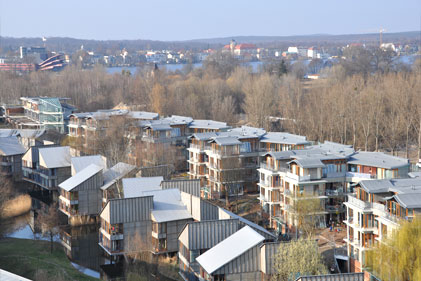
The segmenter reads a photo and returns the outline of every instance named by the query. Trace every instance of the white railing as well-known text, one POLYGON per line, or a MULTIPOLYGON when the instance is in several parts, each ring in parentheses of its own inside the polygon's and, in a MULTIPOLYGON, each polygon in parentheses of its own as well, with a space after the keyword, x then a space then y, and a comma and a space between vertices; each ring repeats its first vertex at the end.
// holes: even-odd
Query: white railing
POLYGON ((376 177, 376 175, 373 175, 365 173, 349 172, 347 172, 346 175, 346 177, 352 177, 368 179, 375 179, 376 177))
POLYGON ((348 195, 348 203, 349 203, 358 207, 362 209, 370 208, 371 207, 371 203, 370 202, 366 202, 356 198, 354 196, 350 195, 348 195))

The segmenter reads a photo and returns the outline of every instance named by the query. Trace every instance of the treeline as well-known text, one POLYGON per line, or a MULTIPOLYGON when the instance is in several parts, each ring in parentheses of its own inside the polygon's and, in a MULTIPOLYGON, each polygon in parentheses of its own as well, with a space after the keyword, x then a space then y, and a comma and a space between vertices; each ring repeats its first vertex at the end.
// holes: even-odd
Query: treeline
POLYGON ((286 131, 307 136, 310 140, 319 141, 329 140, 354 145, 357 149, 374 150, 386 150, 394 153, 399 150, 408 150, 411 145, 421 146, 421 126, 420 59, 411 67, 396 68, 388 57, 376 56, 368 56, 369 63, 362 61, 358 52, 353 64, 350 60, 340 62, 324 71, 327 78, 314 81, 304 81, 298 78, 302 75, 302 65, 283 63, 266 65, 257 73, 253 73, 251 68, 239 66, 238 62, 228 55, 220 53, 207 60, 201 68, 193 68, 187 64, 181 71, 171 72, 149 68, 139 69, 138 73, 107 74, 105 69, 99 67, 91 70, 82 70, 75 67, 67 67, 64 71, 57 73, 44 73, 36 72, 26 75, 17 75, 4 72, 0 73, 0 103, 17 103, 20 96, 50 96, 69 97, 80 112, 109 108, 122 104, 131 105, 133 109, 159 112, 162 116, 175 114, 189 116, 199 119, 210 119, 227 122, 233 125, 240 124, 247 124, 268 129, 273 125, 269 120, 278 120, 280 126, 286 131))

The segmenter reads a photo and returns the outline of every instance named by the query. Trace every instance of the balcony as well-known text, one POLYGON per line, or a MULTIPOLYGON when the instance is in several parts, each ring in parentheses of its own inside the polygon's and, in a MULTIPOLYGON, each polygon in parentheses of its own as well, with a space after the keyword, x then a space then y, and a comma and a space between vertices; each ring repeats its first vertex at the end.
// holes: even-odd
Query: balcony
POLYGON ((347 173, 345 172, 329 172, 325 174, 324 173, 323 177, 328 178, 336 178, 345 177, 347 173))
POLYGON ((109 240, 112 241, 119 240, 123 240, 124 238, 124 234, 122 233, 115 232, 109 233, 105 230, 102 228, 100 228, 100 230, 101 234, 109 240))
POLYGON ((348 195, 348 201, 344 204, 350 204, 354 206, 364 210, 368 210, 371 209, 372 204, 369 202, 363 201, 359 199, 358 199, 351 195, 348 195))
POLYGON ((366 173, 349 172, 346 172, 346 177, 354 178, 367 179, 376 179, 377 177, 378 176, 366 173))
POLYGON ((301 176, 294 174, 290 172, 287 172, 287 177, 295 180, 299 182, 304 181, 309 181, 311 180, 311 176, 309 175, 301 176))
POLYGON ((275 167, 264 162, 261 162, 260 164, 260 168, 272 171, 273 172, 286 172, 284 173, 290 172, 290 169, 286 167, 275 167))
POLYGON ((327 189, 326 191, 326 195, 329 196, 343 196, 347 194, 347 193, 342 190, 344 189, 337 190, 327 189))
POLYGON ((344 206, 340 205, 326 205, 325 209, 326 209, 327 212, 332 213, 340 213, 345 211, 345 210, 344 206))

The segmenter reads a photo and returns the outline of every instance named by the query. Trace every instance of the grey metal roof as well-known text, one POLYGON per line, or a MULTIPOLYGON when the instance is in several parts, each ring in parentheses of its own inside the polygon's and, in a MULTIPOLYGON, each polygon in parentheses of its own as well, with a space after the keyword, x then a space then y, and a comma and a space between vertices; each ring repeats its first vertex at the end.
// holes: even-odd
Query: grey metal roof
POLYGON ((88 155, 90 156, 72 157, 71 161, 72 171, 72 175, 73 175, 79 172, 91 164, 94 164, 104 169, 108 168, 106 166, 106 158, 100 155, 88 155))
POLYGON ((45 133, 45 129, 0 129, 0 138, 3 137, 8 137, 13 136, 27 138, 37 138, 41 136, 41 135, 45 133))
POLYGON ((246 219, 223 208, 219 207, 219 210, 225 213, 232 219, 237 219, 244 224, 251 227, 257 231, 258 231, 265 234, 266 235, 271 237, 276 238, 276 236, 267 230, 263 227, 252 222, 246 219))
POLYGON ((188 211, 186 206, 182 203, 181 198, 181 192, 177 189, 168 189, 164 190, 144 191, 143 196, 153 196, 153 209, 151 213, 154 220, 159 223, 172 221, 179 220, 191 219, 192 217, 188 211))
POLYGON ((318 158, 299 158, 291 161, 288 163, 295 163, 300 166, 300 167, 309 169, 312 168, 321 168, 326 166, 321 162, 322 161, 318 158))
POLYGON ((309 140, 308 142, 305 136, 296 135, 288 133, 282 132, 267 132, 261 139, 260 141, 265 143, 267 142, 271 143, 290 144, 295 145, 310 144, 309 140))
POLYGON ((374 167, 378 167, 388 169, 393 169, 402 167, 409 166, 409 162, 408 159, 393 156, 380 152, 357 152, 351 156, 348 162, 350 164, 370 166, 374 167))
POLYGON ((195 138, 195 139, 204 141, 212 139, 214 137, 218 136, 218 134, 214 132, 208 132, 204 133, 198 133, 194 134, 189 138, 195 138))
POLYGON ((211 141, 216 143, 222 146, 233 145, 237 145, 242 144, 237 138, 233 137, 216 137, 211 141))
POLYGON ((242 126, 242 127, 229 130, 228 132, 235 133, 239 135, 241 135, 245 137, 262 137, 267 132, 262 128, 258 128, 247 126, 242 126))
POLYGON ((200 197, 200 188, 201 188, 199 179, 176 179, 174 180, 170 180, 162 181, 161 184, 161 188, 164 189, 171 189, 176 188, 183 192, 193 195, 197 197, 200 197))
POLYGON ((70 191, 96 174, 102 171, 103 167, 98 166, 94 164, 91 164, 85 168, 84 169, 60 184, 59 183, 59 187, 67 191, 70 191))
POLYGON ((9 136, 11 137, 1 137, 0 140, 0 155, 7 156, 23 154, 26 152, 26 149, 22 146, 17 137, 13 136, 9 136))
POLYGON ((134 119, 149 120, 153 120, 158 118, 160 114, 152 112, 138 111, 130 111, 128 114, 128 116, 134 119))
POLYGON ((205 120, 195 119, 189 124, 189 128, 194 128, 213 129, 219 130, 221 129, 225 129, 232 128, 226 124, 228 123, 210 120, 205 120))
POLYGON ((172 127, 168 124, 151 124, 145 127, 148 127, 154 130, 155 131, 165 131, 172 130, 172 127))
POLYGON ((170 121, 172 125, 179 125, 190 124, 193 120, 193 118, 184 116, 172 115, 171 117, 167 117, 162 120, 165 120, 170 121))
POLYGON ((47 147, 39 148, 39 159, 40 165, 44 166, 44 167, 49 169, 53 168, 70 167, 71 165, 71 161, 70 148, 67 146, 60 146, 56 147, 47 147))
POLYGON ((104 185, 100 189, 105 190, 117 181, 125 176, 136 168, 136 166, 120 162, 119 162, 111 168, 107 170, 103 173, 104 181, 104 185))
POLYGON ((402 179, 393 179, 371 180, 364 180, 359 182, 359 184, 363 189, 369 193, 384 193, 391 192, 399 194, 417 193, 421 193, 421 178, 406 178, 402 179))
POLYGON ((126 178, 122 179, 124 198, 130 198, 143 196, 146 191, 160 190, 161 188, 160 184, 163 181, 163 177, 144 177, 140 178, 126 178))
POLYGON ((418 191, 419 193, 414 193, 398 194, 393 196, 393 197, 399 204, 405 208, 414 209, 416 209, 421 208, 421 195, 421 191, 419 188, 418 191))
POLYGON ((229 262, 240 256, 248 250, 262 242, 265 238, 251 228, 247 226, 244 227, 210 249, 195 259, 207 273, 211 274, 229 262))
POLYGON ((421 172, 412 172, 408 173, 409 177, 414 178, 421 178, 421 172))
POLYGON ((389 192, 390 188, 394 187, 390 181, 391 180, 362 180, 364 181, 360 181, 359 183, 362 188, 369 193, 384 193, 389 192))

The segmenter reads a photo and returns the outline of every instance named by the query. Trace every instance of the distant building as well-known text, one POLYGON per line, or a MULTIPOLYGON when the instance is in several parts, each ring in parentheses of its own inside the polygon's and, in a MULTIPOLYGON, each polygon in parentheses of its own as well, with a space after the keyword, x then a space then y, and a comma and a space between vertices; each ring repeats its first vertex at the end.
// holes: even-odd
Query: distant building
POLYGON ((33 97, 21 97, 22 104, 25 119, 15 119, 13 118, 10 120, 13 126, 17 128, 25 128, 38 129, 38 128, 50 130, 55 130, 61 133, 67 132, 67 125, 70 115, 75 111, 74 107, 66 103, 68 98, 33 97))

